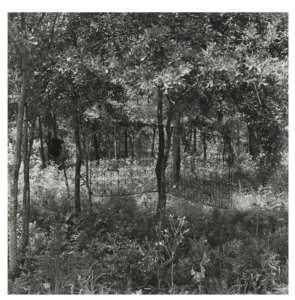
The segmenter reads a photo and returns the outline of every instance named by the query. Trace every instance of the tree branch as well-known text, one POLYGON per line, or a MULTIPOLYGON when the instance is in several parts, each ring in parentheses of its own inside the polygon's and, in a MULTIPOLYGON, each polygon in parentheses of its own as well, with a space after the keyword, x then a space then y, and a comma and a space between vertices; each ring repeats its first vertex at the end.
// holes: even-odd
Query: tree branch
POLYGON ((35 32, 41 23, 46 14, 47 13, 42 13, 40 20, 36 27, 33 31, 35 34, 35 32))

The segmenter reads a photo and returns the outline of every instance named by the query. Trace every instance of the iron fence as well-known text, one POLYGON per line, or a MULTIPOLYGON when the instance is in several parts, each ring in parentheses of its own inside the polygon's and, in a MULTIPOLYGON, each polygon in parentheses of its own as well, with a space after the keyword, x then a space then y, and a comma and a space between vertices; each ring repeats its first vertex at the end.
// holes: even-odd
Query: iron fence
MULTIPOLYGON (((166 170, 166 182, 167 194, 181 197, 210 206, 222 208, 230 208, 232 200, 232 153, 230 137, 216 133, 201 132, 194 128, 180 128, 172 127, 171 148, 166 170)), ((99 124, 96 131, 96 149, 92 149, 92 159, 97 159, 91 177, 93 194, 101 197, 114 195, 120 196, 143 193, 157 192, 157 182, 155 169, 157 161, 159 143, 158 126, 149 124, 137 123, 113 123, 105 125, 99 124)))

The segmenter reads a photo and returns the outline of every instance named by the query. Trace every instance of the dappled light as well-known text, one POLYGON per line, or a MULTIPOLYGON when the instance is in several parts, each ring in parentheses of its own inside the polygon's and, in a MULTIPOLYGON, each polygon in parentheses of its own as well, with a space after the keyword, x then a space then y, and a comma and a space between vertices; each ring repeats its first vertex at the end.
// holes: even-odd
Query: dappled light
POLYGON ((216 295, 289 294, 289 156, 288 152, 289 134, 289 18, 288 13, 221 12, 211 13, 100 13, 96 12, 16 13, 8 13, 8 141, 8 294, 47 295, 102 295, 106 294, 147 295, 216 295))

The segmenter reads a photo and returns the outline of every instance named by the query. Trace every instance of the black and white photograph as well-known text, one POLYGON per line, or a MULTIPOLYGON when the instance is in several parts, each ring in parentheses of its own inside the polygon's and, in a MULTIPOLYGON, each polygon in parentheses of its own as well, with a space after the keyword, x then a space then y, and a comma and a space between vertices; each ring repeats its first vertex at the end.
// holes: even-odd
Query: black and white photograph
POLYGON ((5 213, 7 250, 3 256, 7 262, 6 295, 289 295, 289 48, 289 12, 160 12, 150 12, 7 12, 7 114, 7 154, 7 179, 7 200, 3 199, 5 213))

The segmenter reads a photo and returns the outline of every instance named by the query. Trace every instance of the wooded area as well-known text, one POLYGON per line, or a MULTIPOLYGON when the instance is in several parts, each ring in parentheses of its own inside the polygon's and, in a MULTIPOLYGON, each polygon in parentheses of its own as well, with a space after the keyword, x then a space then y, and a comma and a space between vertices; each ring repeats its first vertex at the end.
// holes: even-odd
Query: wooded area
POLYGON ((9 183, 8 200, 8 294, 288 294, 288 14, 284 13, 8 13, 8 169, 9 183))

